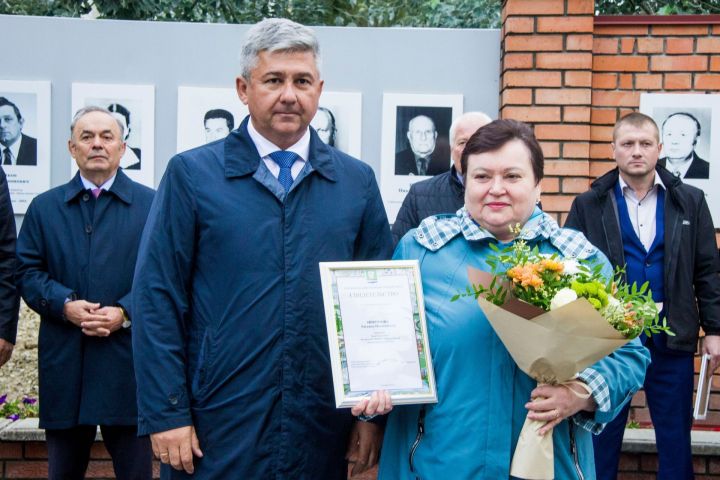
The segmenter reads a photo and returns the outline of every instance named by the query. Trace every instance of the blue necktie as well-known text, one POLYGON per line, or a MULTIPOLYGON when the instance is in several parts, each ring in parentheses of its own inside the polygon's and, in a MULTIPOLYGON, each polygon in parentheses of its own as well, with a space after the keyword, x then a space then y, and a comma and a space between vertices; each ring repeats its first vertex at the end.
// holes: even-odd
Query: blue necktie
POLYGON ((293 182, 291 174, 291 168, 294 163, 299 157, 296 153, 289 151, 281 150, 269 154, 270 158, 280 167, 280 170, 278 178, 279 182, 283 187, 286 192, 288 192, 293 182))

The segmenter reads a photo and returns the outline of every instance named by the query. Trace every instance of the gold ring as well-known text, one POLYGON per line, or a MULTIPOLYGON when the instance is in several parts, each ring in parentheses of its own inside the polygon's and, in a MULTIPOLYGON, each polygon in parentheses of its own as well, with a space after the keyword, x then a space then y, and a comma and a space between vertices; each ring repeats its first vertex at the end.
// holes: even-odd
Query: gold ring
POLYGON ((161 457, 166 457, 170 455, 166 452, 165 453, 161 453, 160 456, 161 457))

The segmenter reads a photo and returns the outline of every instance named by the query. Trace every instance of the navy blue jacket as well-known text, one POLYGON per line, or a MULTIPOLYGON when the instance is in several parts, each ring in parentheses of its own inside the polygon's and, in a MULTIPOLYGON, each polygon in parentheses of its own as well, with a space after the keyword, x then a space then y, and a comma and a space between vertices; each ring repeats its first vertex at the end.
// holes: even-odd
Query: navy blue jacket
MULTIPOLYGON (((346 479, 347 471, 344 456, 352 420, 349 410, 335 408, 318 263, 324 261, 388 259, 392 252, 391 232, 371 167, 324 144, 312 129, 309 159, 287 196, 261 159, 248 134, 246 121, 225 139, 176 155, 170 162, 155 199, 142 240, 133 288, 135 365, 138 382, 139 434, 146 434, 194 424, 205 457, 196 460, 195 478, 346 479)), ((185 474, 163 467, 163 478, 189 478, 185 474)))
POLYGON ((16 333, 18 320, 19 298, 14 279, 16 264, 16 228, 12 205, 6 176, 4 171, 0 166, 0 338, 14 344, 16 339, 16 333))
POLYGON ((106 337, 92 337, 84 335, 79 327, 64 319, 63 309, 66 298, 77 298, 107 306, 121 305, 127 312, 132 310, 130 295, 134 267, 141 235, 152 201, 153 191, 130 179, 120 169, 109 191, 103 192, 97 200, 84 188, 78 173, 69 183, 52 189, 36 197, 28 208, 17 243, 19 288, 26 303, 41 316, 39 338, 40 428, 63 429, 81 424, 134 425, 137 421, 137 411, 134 396, 136 388, 132 365, 131 329, 121 329, 106 337))

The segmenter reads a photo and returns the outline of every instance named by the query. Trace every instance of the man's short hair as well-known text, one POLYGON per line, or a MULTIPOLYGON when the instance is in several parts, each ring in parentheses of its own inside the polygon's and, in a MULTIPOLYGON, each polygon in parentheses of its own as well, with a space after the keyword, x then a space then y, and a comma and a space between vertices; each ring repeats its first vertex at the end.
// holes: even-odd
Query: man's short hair
POLYGON ((620 119, 616 123, 613 130, 613 142, 615 142, 619 128, 625 125, 630 125, 639 128, 647 125, 651 125, 655 132, 656 141, 660 142, 660 135, 658 127, 652 117, 639 112, 631 112, 620 119))
POLYGON ((23 120, 22 116, 20 112, 20 111, 16 105, 5 97, 0 96, 0 107, 5 106, 11 106, 13 109, 19 122, 23 120))
POLYGON ((662 124, 663 133, 665 126, 666 122, 671 118, 677 116, 684 116, 694 121, 696 126, 695 142, 701 133, 701 124, 697 118, 693 115, 687 112, 675 112, 667 117, 662 124))
POLYGON ((457 117, 452 123, 450 127, 449 134, 449 139, 450 145, 453 145, 455 141, 455 134, 458 126, 461 122, 471 118, 475 118, 484 121, 488 123, 492 122, 492 118, 483 112, 477 111, 470 111, 472 112, 467 112, 457 117))
POLYGON ((321 62, 319 44, 313 30, 303 25, 286 19, 272 18, 257 23, 248 31, 240 50, 240 75, 246 80, 250 80, 250 73, 257 63, 259 53, 263 51, 274 52, 286 52, 290 53, 311 51, 315 59, 317 69, 320 71, 321 62))
POLYGON ((70 125, 70 134, 72 138, 72 136, 76 125, 80 118, 81 118, 87 114, 94 112, 99 112, 104 113, 108 115, 115 120, 119 128, 120 132, 120 139, 124 138, 125 131, 124 126, 120 120, 112 114, 110 110, 99 106, 91 105, 90 106, 86 106, 78 110, 74 115, 72 121, 70 125))
POLYGON ((231 112, 223 109, 211 109, 205 113, 203 124, 206 124, 207 120, 211 119, 220 118, 224 119, 226 121, 229 131, 232 131, 234 128, 234 117, 231 112))

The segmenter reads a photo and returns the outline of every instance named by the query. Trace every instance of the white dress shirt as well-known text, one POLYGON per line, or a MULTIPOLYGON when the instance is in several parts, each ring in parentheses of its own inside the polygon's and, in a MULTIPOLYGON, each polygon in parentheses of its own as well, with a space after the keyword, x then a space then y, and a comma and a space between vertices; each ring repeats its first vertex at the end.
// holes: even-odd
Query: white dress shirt
MULTIPOLYGON (((88 190, 92 190, 99 187, 93 183, 85 178, 84 178, 81 173, 80 177, 84 187, 88 190)), ((114 182, 115 178, 116 178, 116 174, 109 179, 101 185, 99 186, 103 191, 108 191, 114 182)))
POLYGON ((634 231, 640 240, 646 251, 649 251, 654 241, 656 233, 656 213, 658 189, 665 187, 656 171, 654 179, 654 184, 644 197, 640 199, 637 197, 636 193, 624 180, 621 175, 619 178, 619 184, 628 208, 628 212, 634 231))
POLYGON ((668 170, 680 178, 684 178, 692 163, 693 158, 692 153, 684 159, 678 161, 674 161, 668 157, 665 165, 668 170))
MULTIPOLYGON (((252 118, 248 122, 248 133, 264 163, 275 178, 279 178, 280 167, 269 155, 274 152, 282 149, 274 144, 259 133, 253 125, 252 118)), ((291 168, 291 174, 293 181, 298 176, 305 164, 309 156, 310 133, 308 128, 299 141, 285 150, 295 152, 298 156, 291 168)))
MULTIPOLYGON (((9 147, 11 154, 11 164, 16 165, 22 139, 22 135, 18 135, 18 140, 13 143, 9 147)), ((0 163, 4 163, 4 151, 6 147, 0 144, 0 163)))

